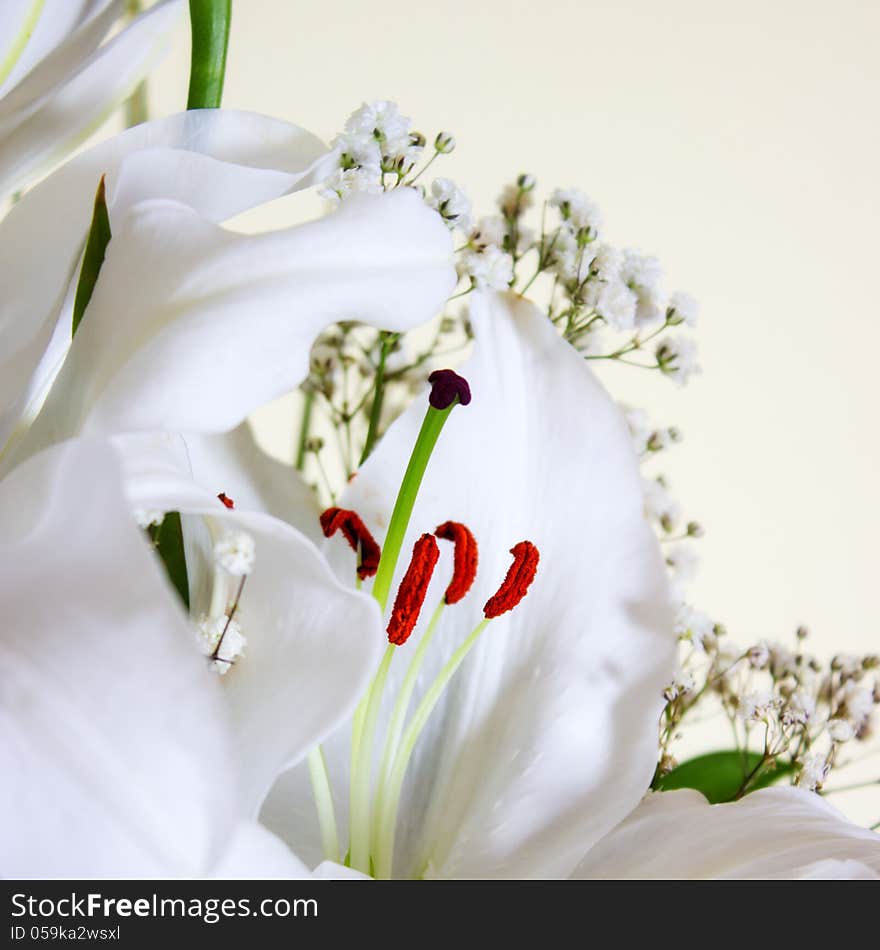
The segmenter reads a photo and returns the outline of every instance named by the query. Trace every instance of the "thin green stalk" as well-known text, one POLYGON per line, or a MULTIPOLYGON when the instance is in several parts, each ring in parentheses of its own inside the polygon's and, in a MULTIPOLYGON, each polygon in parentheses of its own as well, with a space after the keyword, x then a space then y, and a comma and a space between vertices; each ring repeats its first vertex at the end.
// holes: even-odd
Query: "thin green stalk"
POLYGON ((377 786, 379 790, 373 823, 374 842, 378 846, 379 821, 384 805, 384 793, 390 778, 405 719, 423 662, 446 605, 444 598, 435 610, 413 656, 397 697, 389 724, 382 758, 377 786))
POLYGON ((357 747, 353 747, 353 761, 354 769, 351 780, 350 797, 350 837, 351 867, 367 874, 371 873, 370 860, 370 843, 373 740, 385 683, 396 648, 393 644, 389 644, 375 677, 356 713, 361 725, 359 732, 357 747))
POLYGON ((228 43, 231 20, 231 0, 189 0, 192 40, 190 77, 187 106, 188 110, 220 107, 223 91, 228 43))
POLYGON ((386 360, 396 336, 383 332, 381 339, 379 362, 376 371, 373 402, 371 409, 366 440, 359 464, 362 466, 372 452, 378 437, 384 399, 386 360))
POLYGON ((409 522, 417 495, 429 460, 441 431, 451 411, 458 403, 457 397, 446 409, 439 410, 429 406, 410 458, 393 510, 372 592, 383 611, 386 606, 401 547, 409 522))
POLYGON ((296 470, 301 472, 304 468, 307 451, 307 445, 314 405, 315 393, 313 389, 309 388, 304 394, 304 398, 295 465, 296 470))
POLYGON ((322 748, 318 746, 308 752, 308 767, 319 821, 324 859, 338 863, 340 859, 338 831, 329 778, 322 748))
POLYGON ((425 694, 404 733, 387 788, 387 794, 382 813, 379 817, 379 830, 375 874, 378 879, 390 879, 392 869, 397 813, 404 779, 414 748, 432 712, 452 677, 490 622, 490 618, 484 618, 452 655, 425 694))
MULTIPOLYGON (((147 122, 149 115, 147 85, 147 80, 143 79, 136 87, 134 91, 124 103, 124 114, 126 129, 147 122)), ((126 11, 129 19, 134 19, 142 10, 142 0, 127 0, 126 11)))

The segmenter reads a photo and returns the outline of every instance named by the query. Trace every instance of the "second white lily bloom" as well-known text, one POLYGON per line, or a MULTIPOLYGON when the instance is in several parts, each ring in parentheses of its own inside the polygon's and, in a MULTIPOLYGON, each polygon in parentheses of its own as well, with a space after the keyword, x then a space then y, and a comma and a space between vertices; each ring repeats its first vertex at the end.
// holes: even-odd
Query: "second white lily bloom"
MULTIPOLYGON (((254 822, 243 772, 251 787, 262 757, 274 742, 311 744, 355 703, 359 683, 336 678, 341 666, 325 665, 317 682, 307 654, 324 649, 328 637, 341 649, 345 635, 342 617, 357 617, 358 628, 368 635, 370 607, 299 564, 286 564, 294 593, 322 598, 317 613, 302 605, 310 625, 298 635, 303 650, 284 669, 263 678, 261 700, 251 711, 269 717, 244 733, 229 726, 230 710, 216 677, 209 670, 175 596, 132 520, 114 452, 106 445, 74 440, 28 461, 0 484, 0 548, 5 566, 0 587, 6 620, 0 633, 0 759, 4 780, 0 785, 0 874, 6 878, 88 877, 308 877, 311 872, 276 838, 254 822), (292 689, 301 703, 278 707, 279 689, 292 689)), ((274 618, 274 641, 289 645, 290 613, 274 618)), ((265 671, 265 643, 255 636, 250 660, 265 671)), ((356 663, 357 644, 351 636, 347 645, 356 655, 337 659, 348 670, 356 663)), ((263 552, 268 574, 283 538, 263 552)))
POLYGON ((183 0, 161 0, 112 38, 103 42, 117 23, 126 16, 126 0, 5 0, 0 7, 0 200, 20 188, 67 154, 108 118, 168 49, 173 29, 182 22, 183 0))

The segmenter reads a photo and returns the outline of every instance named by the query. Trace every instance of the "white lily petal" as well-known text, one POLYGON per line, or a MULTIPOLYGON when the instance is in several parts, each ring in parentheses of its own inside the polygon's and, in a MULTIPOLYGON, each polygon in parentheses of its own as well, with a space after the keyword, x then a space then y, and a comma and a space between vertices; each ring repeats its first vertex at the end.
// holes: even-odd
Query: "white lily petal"
POLYGON ((69 348, 73 296, 82 248, 90 225, 95 192, 101 176, 105 174, 111 229, 140 200, 165 197, 186 203, 207 219, 220 221, 269 200, 310 185, 323 175, 329 153, 323 143, 309 132, 285 122, 250 113, 222 110, 199 110, 170 116, 132 128, 76 157, 26 194, 0 224, 0 240, 5 250, 0 262, 0 413, 0 443, 4 442, 26 406, 39 402, 69 348))
POLYGON ((863 877, 880 874, 880 835, 851 823, 819 795, 798 788, 778 787, 759 790, 732 804, 710 805, 698 791, 686 790, 649 794, 635 812, 589 852, 573 876, 577 878, 798 878, 863 877))
POLYGON ((348 867, 329 861, 323 861, 315 869, 313 873, 314 878, 322 880, 373 880, 369 876, 348 867))
POLYGON ((324 542, 319 520, 321 509, 314 493, 296 470, 268 456, 256 441, 246 421, 229 433, 204 435, 194 434, 186 436, 185 441, 194 478, 197 483, 217 487, 233 499, 238 508, 268 513, 292 525, 316 544, 324 542))
POLYGON ((122 6, 119 0, 5 0, 0 7, 0 79, 0 98, 12 89, 42 60, 70 34, 113 3, 118 8, 122 6))
POLYGON ((309 349, 317 333, 330 323, 352 319, 398 331, 424 323, 438 312, 455 282, 450 234, 438 217, 411 188, 387 194, 354 196, 328 217, 300 226, 263 235, 239 235, 214 226, 187 208, 169 201, 142 202, 118 225, 87 313, 64 366, 36 425, 30 450, 85 428, 91 432, 157 431, 223 431, 235 427, 256 407, 295 388, 307 373, 309 349))
MULTIPOLYGON (((590 845, 612 829, 640 800, 655 768, 657 725, 663 686, 673 672, 675 646, 664 570, 657 543, 643 519, 638 467, 624 420, 589 369, 532 304, 510 295, 492 295, 475 299, 471 315, 476 335, 475 356, 460 370, 472 385, 473 403, 453 410, 432 458, 416 504, 398 573, 399 581, 416 537, 450 518, 470 526, 479 543, 480 563, 476 586, 464 601, 446 610, 422 678, 422 692, 442 663, 482 617, 482 606, 499 585, 510 563, 509 547, 522 539, 532 540, 542 554, 532 591, 514 612, 493 621, 459 671, 419 743, 404 793, 395 874, 475 878, 568 876, 590 845)), ((381 540, 426 404, 421 399, 390 430, 339 502, 358 511, 381 540)), ((295 773, 284 777, 268 802, 263 817, 308 860, 312 843, 297 818, 308 808, 296 793, 304 786, 295 773)), ((344 789, 347 776, 345 737, 342 732, 327 748, 334 787, 344 789)), ((426 601, 422 625, 439 601, 451 576, 447 543, 426 601)), ((388 692, 393 695, 418 640, 418 632, 396 656, 388 692)), ((351 577, 355 564, 339 538, 329 546, 344 566, 340 576, 351 577)))
MULTIPOLYGON (((120 440, 126 467, 126 483, 132 507, 152 510, 173 511, 207 520, 214 531, 245 531, 256 540, 256 556, 235 617, 248 641, 243 655, 220 680, 226 697, 243 773, 242 784, 246 814, 255 814, 275 778, 350 716, 375 669, 383 646, 381 619, 374 600, 345 586, 337 580, 313 544, 290 525, 262 513, 228 509, 211 493, 181 474, 174 462, 174 438, 137 436, 120 440)), ((208 608, 203 578, 213 572, 213 558, 207 565, 195 563, 197 548, 187 549, 191 588, 191 606, 195 617, 208 608)))
POLYGON ((183 9, 182 0, 161 0, 106 43, 100 43, 124 10, 124 2, 117 0, 87 19, 26 74, 0 101, 0 196, 11 193, 61 158, 100 125, 128 95, 165 52, 183 9))
POLYGON ((0 485, 0 596, 5 610, 0 638, 0 732, 0 768, 4 777, 0 785, 0 872, 5 877, 92 877, 199 876, 207 872, 220 854, 237 809, 235 777, 230 771, 231 751, 226 741, 221 697, 196 650, 186 622, 135 525, 121 491, 115 454, 108 448, 84 441, 63 445, 24 464, 0 485))
POLYGON ((218 880, 233 880, 304 879, 323 876, 311 873, 306 865, 296 857, 280 839, 255 822, 242 822, 230 833, 228 846, 218 865, 212 869, 211 877, 218 880))

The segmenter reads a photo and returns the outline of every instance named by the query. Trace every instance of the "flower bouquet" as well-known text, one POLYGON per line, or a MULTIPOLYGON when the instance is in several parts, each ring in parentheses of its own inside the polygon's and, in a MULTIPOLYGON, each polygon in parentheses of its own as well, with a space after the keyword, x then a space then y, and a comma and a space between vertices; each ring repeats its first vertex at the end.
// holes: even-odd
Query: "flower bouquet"
POLYGON ((880 836, 845 819, 822 795, 830 773, 858 757, 880 698, 877 656, 812 657, 802 629, 789 641, 734 645, 723 626, 692 604, 687 590, 702 525, 684 516, 656 465, 682 436, 610 394, 596 372, 611 362, 683 386, 697 371, 695 300, 665 288, 657 259, 607 242, 599 207, 578 188, 544 188, 522 172, 479 212, 443 167, 457 140, 445 129, 422 133, 390 100, 362 103, 329 142, 283 120, 221 108, 231 3, 191 0, 192 61, 187 112, 149 117, 143 82, 188 9, 180 0, 159 0, 146 9, 118 0, 24 0, 3 4, 0 58, 0 287, 0 604, 0 760, 3 766, 0 874, 15 878, 876 878, 880 873, 880 836), (310 189, 326 203, 316 221, 247 234, 227 222, 243 211, 310 189), (296 407, 295 453, 288 465, 263 451, 248 420, 256 409, 284 396, 296 407), (69 157, 102 120, 120 108, 129 128, 69 157), (690 725, 706 718, 721 724, 708 751, 689 752, 690 725))

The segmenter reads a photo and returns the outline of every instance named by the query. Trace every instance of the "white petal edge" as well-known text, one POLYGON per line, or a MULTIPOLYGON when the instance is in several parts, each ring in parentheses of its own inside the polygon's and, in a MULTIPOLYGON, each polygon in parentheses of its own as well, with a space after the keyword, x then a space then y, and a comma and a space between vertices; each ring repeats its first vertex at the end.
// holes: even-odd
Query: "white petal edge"
POLYGON ((77 30, 91 18, 98 15, 112 2, 118 9, 121 5, 120 0, 44 0, 31 35, 26 38, 26 32, 33 10, 41 0, 6 0, 0 7, 0 35, 9 45, 0 49, 0 61, 4 62, 9 70, 0 83, 0 99, 12 89, 42 60, 48 56, 70 34, 77 30), (13 45, 19 50, 13 64, 13 45))
POLYGON ((803 878, 880 876, 880 835, 852 823, 819 795, 797 788, 779 787, 759 790, 734 803, 710 805, 698 791, 684 790, 649 794, 631 815, 591 850, 572 877, 580 878, 695 879, 716 878, 803 878))
POLYGON ((295 388, 307 373, 309 348, 320 329, 340 320, 355 320, 398 331, 425 323, 438 313, 455 283, 450 233, 414 190, 402 189, 388 194, 353 196, 331 215, 307 224, 262 235, 239 235, 216 226, 170 200, 141 202, 125 217, 110 245, 94 295, 66 362, 34 429, 28 452, 82 430, 92 434, 143 431, 220 432, 236 427, 255 408, 295 388))
POLYGON ((171 34, 180 21, 183 8, 182 0, 161 0, 102 46, 101 41, 124 7, 122 3, 113 3, 89 20, 32 69, 28 75, 0 101, 0 195, 7 195, 21 188, 58 161, 104 122, 167 51, 171 34))
POLYGON ((5 441, 27 407, 38 406, 69 348, 73 297, 81 252, 91 220, 95 192, 102 175, 106 175, 107 197, 112 230, 134 204, 147 199, 164 197, 184 202, 208 220, 221 221, 264 202, 310 185, 323 176, 329 152, 322 142, 303 128, 258 114, 228 110, 198 110, 181 113, 136 126, 78 155, 26 194, 0 224, 0 241, 6 250, 0 261, 0 351, 0 445, 5 441))

